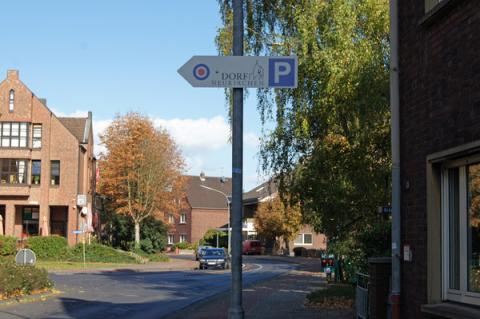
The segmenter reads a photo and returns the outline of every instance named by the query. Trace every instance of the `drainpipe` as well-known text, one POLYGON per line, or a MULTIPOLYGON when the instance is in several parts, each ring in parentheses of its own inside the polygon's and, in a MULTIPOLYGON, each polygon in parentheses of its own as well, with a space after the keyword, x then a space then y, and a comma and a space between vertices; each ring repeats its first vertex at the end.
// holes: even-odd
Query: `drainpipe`
POLYGON ((399 88, 399 68, 398 45, 399 40, 398 35, 398 0, 390 0, 390 44, 391 48, 390 69, 390 93, 391 115, 391 137, 392 159, 392 280, 390 300, 391 304, 391 319, 400 319, 401 271, 401 257, 400 253, 401 245, 401 222, 400 199, 401 192, 400 169, 400 139, 399 88))

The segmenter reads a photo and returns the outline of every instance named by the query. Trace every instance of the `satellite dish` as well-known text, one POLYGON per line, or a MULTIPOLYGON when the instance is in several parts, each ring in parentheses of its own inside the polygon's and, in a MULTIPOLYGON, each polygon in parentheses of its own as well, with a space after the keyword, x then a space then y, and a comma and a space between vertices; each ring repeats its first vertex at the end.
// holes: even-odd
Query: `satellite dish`
POLYGON ((16 264, 24 266, 31 266, 35 265, 36 261, 36 256, 34 252, 32 250, 28 249, 23 249, 19 250, 15 258, 16 264))

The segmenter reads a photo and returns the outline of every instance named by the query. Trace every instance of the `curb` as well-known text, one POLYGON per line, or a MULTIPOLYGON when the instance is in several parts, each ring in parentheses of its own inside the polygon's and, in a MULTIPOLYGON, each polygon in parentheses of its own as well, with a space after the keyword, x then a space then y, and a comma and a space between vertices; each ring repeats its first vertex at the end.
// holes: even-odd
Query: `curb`
POLYGON ((61 291, 54 289, 51 290, 46 292, 29 295, 2 300, 0 302, 0 307, 8 306, 16 304, 33 302, 44 301, 49 298, 53 297, 62 293, 61 291))

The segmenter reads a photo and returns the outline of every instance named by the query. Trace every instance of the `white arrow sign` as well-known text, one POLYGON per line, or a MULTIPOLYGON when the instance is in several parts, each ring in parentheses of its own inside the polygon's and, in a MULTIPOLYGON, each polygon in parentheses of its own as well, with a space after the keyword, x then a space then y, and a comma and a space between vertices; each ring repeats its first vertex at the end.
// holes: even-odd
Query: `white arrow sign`
POLYGON ((235 88, 297 88, 298 61, 296 56, 280 57, 233 56, 194 56, 177 71, 182 76, 194 87, 235 88))

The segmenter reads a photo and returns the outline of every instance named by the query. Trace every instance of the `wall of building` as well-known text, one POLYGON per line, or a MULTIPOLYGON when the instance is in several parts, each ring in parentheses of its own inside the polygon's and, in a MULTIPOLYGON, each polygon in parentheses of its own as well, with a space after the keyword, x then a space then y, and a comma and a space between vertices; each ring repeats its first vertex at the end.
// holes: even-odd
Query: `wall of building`
POLYGON ((200 240, 209 229, 213 229, 221 227, 227 224, 229 217, 227 209, 204 209, 194 208, 191 212, 192 227, 191 230, 191 242, 196 242, 200 240))
POLYGON ((479 62, 480 50, 480 34, 477 29, 480 22, 480 1, 450 1, 452 5, 444 13, 434 16, 423 24, 420 22, 425 18, 424 1, 412 0, 399 1, 400 27, 400 94, 401 130, 402 244, 411 246, 414 261, 402 263, 402 318, 428 318, 420 310, 421 305, 427 303, 427 274, 428 258, 427 237, 428 233, 426 207, 428 197, 426 191, 426 158, 430 154, 480 139, 480 66, 479 62))
MULTIPOLYGON (((21 237, 21 216, 19 221, 14 220, 19 218, 13 214, 15 208, 24 205, 38 205, 40 209, 39 223, 41 228, 44 216, 49 223, 50 213, 50 206, 68 206, 68 240, 70 245, 76 243, 76 238, 72 233, 78 226, 78 213, 76 205, 76 199, 79 177, 79 142, 68 130, 51 112, 18 78, 18 73, 9 72, 9 77, 0 84, 0 122, 27 122, 35 124, 42 124, 42 149, 18 149, 0 148, 0 158, 22 158, 30 160, 41 159, 41 185, 30 185, 31 177, 31 162, 28 168, 27 185, 19 186, 2 186, 0 193, 0 204, 6 205, 6 233, 21 237), (50 160, 60 160, 60 186, 54 186, 50 184, 50 160), (15 111, 10 113, 8 109, 10 88, 15 90, 15 111)), ((30 125, 29 142, 31 148, 32 129, 30 125)))

